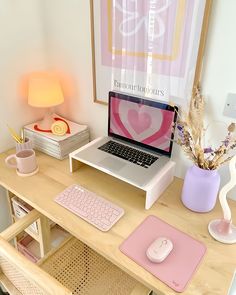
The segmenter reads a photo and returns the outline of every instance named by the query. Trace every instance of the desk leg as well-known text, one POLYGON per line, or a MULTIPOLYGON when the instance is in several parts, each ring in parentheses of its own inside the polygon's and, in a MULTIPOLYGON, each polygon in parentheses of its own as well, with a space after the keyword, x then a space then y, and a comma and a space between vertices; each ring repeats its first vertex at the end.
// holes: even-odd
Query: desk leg
POLYGON ((40 255, 42 257, 44 257, 51 249, 51 245, 50 228, 49 221, 47 217, 43 216, 41 216, 37 222, 39 234, 40 255))
MULTIPOLYGON (((11 192, 7 190, 7 196, 8 208, 11 220, 11 224, 13 224, 15 221, 13 217, 14 213, 13 212, 12 202, 11 200, 15 195, 11 192)), ((17 248, 17 241, 16 236, 13 240, 15 248, 17 248)))

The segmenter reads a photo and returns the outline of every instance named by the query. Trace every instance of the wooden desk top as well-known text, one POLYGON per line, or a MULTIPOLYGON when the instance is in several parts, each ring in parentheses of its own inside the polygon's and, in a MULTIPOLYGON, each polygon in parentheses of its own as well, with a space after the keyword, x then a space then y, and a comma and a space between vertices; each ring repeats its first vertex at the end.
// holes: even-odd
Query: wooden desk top
MULTIPOLYGON (((69 160, 60 161, 41 153, 37 152, 37 157, 40 169, 38 174, 25 178, 17 176, 15 170, 5 167, 4 158, 13 151, 0 154, 0 185, 9 190, 43 214, 67 230, 76 237, 148 287, 160 294, 178 294, 172 290, 141 267, 120 252, 118 248, 122 242, 147 216, 152 214, 201 241, 207 246, 207 253, 188 287, 183 294, 196 295, 226 295, 236 266, 236 245, 225 245, 213 240, 208 233, 207 226, 210 220, 222 217, 219 201, 213 212, 203 214, 193 213, 184 207, 180 200, 180 195, 183 181, 177 178, 153 206, 150 210, 144 210, 144 192, 110 176, 85 165, 73 174, 69 173, 69 160), (125 209, 125 216, 107 233, 103 233, 65 209, 55 203, 53 199, 57 194, 73 183, 78 183, 87 188, 114 202, 125 209)), ((233 219, 236 223, 236 201, 229 201, 232 211, 233 219)))

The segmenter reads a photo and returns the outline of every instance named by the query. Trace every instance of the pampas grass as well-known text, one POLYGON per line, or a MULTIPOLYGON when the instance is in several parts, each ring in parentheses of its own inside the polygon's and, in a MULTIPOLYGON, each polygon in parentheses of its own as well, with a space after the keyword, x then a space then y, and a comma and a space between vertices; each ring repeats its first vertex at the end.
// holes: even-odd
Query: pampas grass
POLYGON ((234 134, 235 128, 235 123, 230 124, 227 129, 227 133, 223 141, 222 140, 217 148, 214 148, 210 146, 204 147, 204 134, 205 136, 204 120, 205 100, 203 96, 201 95, 199 87, 195 87, 191 100, 188 114, 182 113, 181 116, 178 112, 178 118, 176 126, 178 137, 175 141, 183 150, 187 156, 194 164, 200 168, 210 170, 214 170, 219 168, 223 164, 229 161, 233 157, 229 155, 232 150, 236 148, 236 138, 234 134))

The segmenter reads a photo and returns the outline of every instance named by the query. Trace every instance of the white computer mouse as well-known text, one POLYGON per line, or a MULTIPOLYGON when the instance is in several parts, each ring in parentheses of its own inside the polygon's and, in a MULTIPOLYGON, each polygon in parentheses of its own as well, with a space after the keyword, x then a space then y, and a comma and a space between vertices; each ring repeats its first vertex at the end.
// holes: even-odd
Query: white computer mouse
POLYGON ((172 250, 173 248, 173 244, 171 240, 165 237, 159 237, 153 241, 148 248, 146 252, 146 254, 149 260, 155 263, 160 263, 165 260, 172 250))

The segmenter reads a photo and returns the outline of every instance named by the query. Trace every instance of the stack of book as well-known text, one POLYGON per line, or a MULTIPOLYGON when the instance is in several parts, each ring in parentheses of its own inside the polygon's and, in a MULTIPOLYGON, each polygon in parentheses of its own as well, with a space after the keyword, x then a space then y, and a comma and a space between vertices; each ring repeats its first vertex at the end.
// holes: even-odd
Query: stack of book
POLYGON ((34 123, 24 126, 24 133, 26 138, 32 139, 34 148, 58 159, 63 159, 67 157, 69 153, 79 148, 89 142, 89 131, 87 125, 80 125, 76 123, 66 120, 69 126, 70 130, 70 134, 66 134, 62 136, 55 135, 49 132, 43 132, 35 130, 34 127, 37 123, 34 123))

